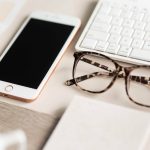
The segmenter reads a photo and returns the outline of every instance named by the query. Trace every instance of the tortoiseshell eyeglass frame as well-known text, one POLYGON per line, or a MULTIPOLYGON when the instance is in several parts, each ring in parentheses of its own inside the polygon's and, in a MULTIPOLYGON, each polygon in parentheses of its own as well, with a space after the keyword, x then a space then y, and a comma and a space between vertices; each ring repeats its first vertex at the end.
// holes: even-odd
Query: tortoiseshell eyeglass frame
POLYGON ((127 95, 130 100, 136 104, 141 106, 148 107, 150 108, 150 105, 146 105, 138 102, 132 99, 129 94, 128 90, 128 86, 129 80, 131 80, 150 87, 150 77, 138 76, 131 76, 130 73, 132 71, 135 69, 144 67, 145 68, 150 69, 150 66, 144 65, 135 65, 130 67, 126 67, 122 66, 112 59, 107 56, 104 55, 99 53, 93 52, 89 52, 85 51, 83 52, 75 52, 74 55, 75 59, 74 62, 73 69, 72 73, 73 79, 68 80, 64 83, 68 86, 74 85, 74 84, 79 88, 84 91, 92 93, 102 93, 106 91, 110 88, 111 88, 114 83, 115 82, 117 78, 124 78, 125 80, 125 88, 127 95), (111 82, 104 90, 98 91, 91 91, 83 88, 78 85, 78 83, 91 78, 95 77, 97 76, 113 76, 113 78, 111 82), (82 61, 100 68, 106 71, 108 71, 108 73, 104 72, 96 72, 86 75, 85 75, 75 78, 76 67, 79 61, 82 61), (88 59, 83 56, 88 56, 86 55, 92 56, 96 56, 101 58, 102 57, 107 59, 108 60, 109 60, 115 65, 116 69, 115 71, 112 71, 109 67, 89 59, 88 59))

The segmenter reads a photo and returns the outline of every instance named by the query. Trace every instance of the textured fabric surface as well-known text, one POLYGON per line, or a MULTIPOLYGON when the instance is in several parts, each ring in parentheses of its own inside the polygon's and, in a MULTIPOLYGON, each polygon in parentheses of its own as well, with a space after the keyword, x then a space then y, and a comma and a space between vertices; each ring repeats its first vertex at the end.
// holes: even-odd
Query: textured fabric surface
POLYGON ((19 107, 8 104, 1 102, 0 103, 0 133, 11 131, 17 129, 21 129, 26 133, 28 142, 28 150, 41 150, 47 139, 50 135, 55 126, 57 121, 51 116, 49 115, 33 111, 19 107))

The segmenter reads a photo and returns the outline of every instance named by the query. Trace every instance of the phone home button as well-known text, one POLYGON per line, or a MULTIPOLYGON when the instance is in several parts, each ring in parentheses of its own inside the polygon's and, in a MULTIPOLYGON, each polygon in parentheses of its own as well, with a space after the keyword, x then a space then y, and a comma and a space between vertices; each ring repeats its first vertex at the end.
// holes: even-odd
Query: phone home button
POLYGON ((6 93, 7 92, 11 92, 13 90, 13 86, 9 85, 5 88, 6 93))

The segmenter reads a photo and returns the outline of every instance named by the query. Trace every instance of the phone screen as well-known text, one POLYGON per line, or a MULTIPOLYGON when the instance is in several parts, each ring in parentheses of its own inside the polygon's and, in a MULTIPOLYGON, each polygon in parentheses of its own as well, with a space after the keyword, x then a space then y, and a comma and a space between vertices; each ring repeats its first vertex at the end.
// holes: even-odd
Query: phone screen
POLYGON ((56 58, 67 39, 72 31, 74 27, 69 25, 60 24, 36 19, 31 19, 18 37, 11 47, 7 53, 3 58, 0 63, 0 80, 32 88, 37 89, 43 79, 56 58))

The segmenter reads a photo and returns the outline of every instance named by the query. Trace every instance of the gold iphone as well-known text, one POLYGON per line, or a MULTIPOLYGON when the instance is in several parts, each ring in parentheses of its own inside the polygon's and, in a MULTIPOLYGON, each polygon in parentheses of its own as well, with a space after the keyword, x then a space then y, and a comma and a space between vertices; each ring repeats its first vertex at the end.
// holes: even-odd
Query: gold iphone
POLYGON ((73 38, 78 29, 80 25, 80 20, 74 17, 67 16, 45 12, 34 12, 23 24, 8 46, 6 48, 3 53, 0 57, 0 95, 21 100, 28 102, 35 100, 38 96, 49 77, 59 61, 63 54, 65 50, 73 38))

